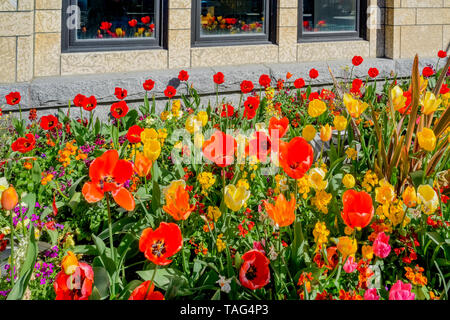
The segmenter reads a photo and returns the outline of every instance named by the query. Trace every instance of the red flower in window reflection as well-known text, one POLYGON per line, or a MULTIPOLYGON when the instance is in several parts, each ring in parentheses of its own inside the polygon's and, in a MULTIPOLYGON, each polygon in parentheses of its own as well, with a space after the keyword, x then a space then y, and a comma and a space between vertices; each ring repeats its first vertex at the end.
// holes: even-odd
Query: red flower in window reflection
POLYGON ((236 18, 226 18, 225 21, 227 24, 236 24, 237 20, 236 18))
POLYGON ((108 22, 102 22, 100 26, 101 31, 102 30, 106 30, 105 31, 110 29, 112 27, 112 23, 108 22))
POLYGON ((146 16, 141 18, 141 22, 144 24, 149 24, 151 19, 150 18, 149 16, 146 16))
POLYGON ((317 23, 319 27, 323 27, 326 26, 326 21, 325 20, 321 20, 317 23))
POLYGON ((303 21, 303 26, 304 28, 308 28, 310 26, 309 21, 303 21))
POLYGON ((153 32, 155 27, 155 25, 154 24, 150 24, 149 27, 150 31, 153 32))
POLYGON ((138 22, 136 19, 133 19, 128 22, 128 23, 130 27, 136 27, 138 22))

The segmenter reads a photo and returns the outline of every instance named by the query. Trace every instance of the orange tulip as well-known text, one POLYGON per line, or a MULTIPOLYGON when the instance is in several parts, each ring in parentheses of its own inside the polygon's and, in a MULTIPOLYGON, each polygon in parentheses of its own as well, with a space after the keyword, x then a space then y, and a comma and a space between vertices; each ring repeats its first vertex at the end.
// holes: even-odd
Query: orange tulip
POLYGON ((79 264, 79 263, 74 253, 70 251, 68 251, 66 257, 65 255, 61 263, 63 271, 66 273, 64 274, 70 275, 74 273, 79 264))
POLYGON ((10 187, 3 192, 1 196, 1 205, 3 209, 7 211, 11 210, 15 208, 18 202, 18 195, 15 189, 11 184, 10 187))
POLYGON ((175 191, 171 192, 167 192, 166 197, 166 204, 163 208, 163 210, 172 216, 176 220, 186 220, 195 208, 195 205, 190 205, 189 200, 189 193, 185 190, 183 186, 179 185, 175 191))
POLYGON ((288 203, 283 194, 280 194, 277 198, 275 204, 271 204, 264 200, 263 203, 267 212, 274 222, 280 227, 289 226, 294 222, 295 218, 295 209, 296 201, 293 195, 291 193, 291 199, 288 203))
POLYGON ((152 161, 146 157, 145 157, 143 153, 139 152, 136 155, 134 166, 134 171, 141 177, 147 177, 150 173, 152 166, 152 161))

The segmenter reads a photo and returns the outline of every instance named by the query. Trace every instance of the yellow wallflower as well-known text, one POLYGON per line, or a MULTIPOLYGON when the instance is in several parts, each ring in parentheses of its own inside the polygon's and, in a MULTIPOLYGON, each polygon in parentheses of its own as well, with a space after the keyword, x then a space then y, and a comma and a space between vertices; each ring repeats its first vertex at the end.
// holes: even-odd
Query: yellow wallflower
POLYGON ((353 148, 347 148, 345 152, 347 156, 348 159, 355 160, 357 159, 357 151, 353 148))
POLYGON ((316 129, 311 125, 307 125, 303 128, 302 132, 302 136, 305 140, 309 141, 313 140, 316 134, 316 129))
POLYGON ((207 191, 213 186, 216 180, 215 176, 210 172, 201 172, 197 177, 197 179, 200 184, 202 188, 202 194, 203 194, 207 195, 207 191))
POLYGON ((436 138, 434 133, 432 129, 427 128, 423 128, 423 130, 422 131, 417 133, 417 136, 419 144, 421 148, 427 151, 432 151, 435 149, 436 145, 436 138))
POLYGON ((371 192, 373 187, 378 184, 378 180, 377 175, 370 170, 368 170, 365 175, 361 186, 369 192, 371 192))
POLYGON ((209 219, 215 221, 213 222, 217 222, 220 217, 222 214, 219 208, 215 206, 209 206, 207 210, 207 215, 209 219))
POLYGON ((308 105, 308 114, 312 117, 314 118, 319 116, 324 113, 327 109, 327 107, 325 103, 321 100, 319 99, 315 99, 311 101, 310 101, 308 105))
POLYGON ((222 252, 226 247, 226 243, 222 240, 223 234, 220 234, 217 238, 216 243, 216 247, 217 245, 218 252, 222 252))
POLYGON ((325 214, 329 213, 328 212, 328 208, 327 207, 332 198, 332 195, 328 193, 323 190, 318 190, 313 198, 311 198, 311 204, 315 206, 318 210, 325 214))
POLYGON ((325 244, 328 242, 328 236, 330 232, 327 228, 325 223, 320 221, 318 221, 315 225, 313 232, 314 240, 317 246, 316 251, 323 247, 321 246, 325 244))
POLYGON ((310 189, 309 176, 305 174, 301 179, 297 179, 298 192, 301 194, 302 194, 303 199, 307 199, 308 195, 308 194, 310 191, 310 189))
POLYGON ((394 188, 390 183, 385 180, 387 179, 382 179, 379 183, 380 187, 375 188, 375 199, 378 203, 385 204, 392 202, 396 196, 394 188))
POLYGON ((173 115, 172 114, 171 112, 167 111, 163 111, 160 116, 160 117, 162 121, 171 120, 173 115))

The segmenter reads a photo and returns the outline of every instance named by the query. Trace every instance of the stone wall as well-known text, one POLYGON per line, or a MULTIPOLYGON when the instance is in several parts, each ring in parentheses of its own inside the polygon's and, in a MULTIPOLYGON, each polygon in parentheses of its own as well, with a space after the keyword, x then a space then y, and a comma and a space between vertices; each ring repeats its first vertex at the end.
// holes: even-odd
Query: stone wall
POLYGON ((436 51, 445 47, 450 37, 450 0, 368 0, 368 5, 381 8, 370 12, 381 22, 378 28, 368 28, 366 40, 322 42, 298 42, 297 37, 298 13, 299 0, 277 0, 277 44, 204 47, 191 47, 191 10, 192 0, 169 0, 168 49, 163 49, 69 53, 61 53, 61 0, 0 0, 0 83, 26 83, 34 79, 46 77, 133 72, 188 68, 216 67, 249 64, 290 63, 346 59, 359 55, 368 58, 382 57, 397 58, 413 57, 416 52, 423 57, 432 57, 436 55, 436 51))
POLYGON ((435 56, 437 51, 441 49, 446 50, 450 42, 450 0, 386 0, 386 42, 385 47, 386 56, 390 58, 405 58, 413 56, 417 53, 421 56, 435 56))

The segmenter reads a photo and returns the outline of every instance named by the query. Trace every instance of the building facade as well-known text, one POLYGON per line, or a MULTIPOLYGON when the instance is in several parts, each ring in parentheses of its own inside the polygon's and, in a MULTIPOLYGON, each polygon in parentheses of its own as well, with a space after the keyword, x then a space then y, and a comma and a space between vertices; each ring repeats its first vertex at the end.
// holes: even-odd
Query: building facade
MULTIPOLYGON (((189 69, 200 78, 222 68, 236 68, 236 74, 252 73, 255 66, 267 67, 274 78, 278 70, 322 63, 347 60, 355 55, 359 55, 385 68, 386 74, 403 66, 395 61, 408 61, 417 53, 422 58, 435 57, 438 50, 446 50, 450 39, 450 0, 65 0, 0 0, 0 92, 24 90, 24 103, 36 107, 49 107, 62 105, 68 99, 57 88, 53 98, 50 88, 48 102, 37 91, 46 86, 57 86, 65 83, 70 97, 73 90, 90 89, 100 93, 103 79, 110 79, 133 78, 139 79, 146 74, 161 78, 162 87, 175 70, 189 69), (79 85, 79 79, 83 79, 84 85, 79 85)), ((109 102, 105 92, 100 101, 109 102)))

